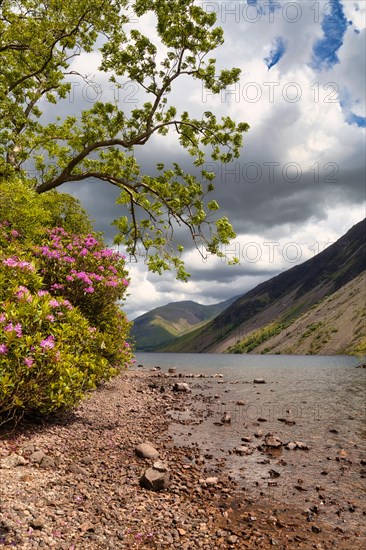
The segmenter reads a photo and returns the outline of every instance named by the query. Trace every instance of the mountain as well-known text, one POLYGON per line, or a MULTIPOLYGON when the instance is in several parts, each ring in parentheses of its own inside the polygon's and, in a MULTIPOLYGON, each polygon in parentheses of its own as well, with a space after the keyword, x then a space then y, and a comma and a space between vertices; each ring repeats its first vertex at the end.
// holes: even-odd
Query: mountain
POLYGON ((190 331, 199 325, 200 327, 215 317, 234 302, 239 297, 237 296, 216 304, 206 306, 192 301, 188 301, 172 302, 166 305, 154 309, 142 315, 135 319, 131 334, 135 341, 135 346, 137 351, 157 351, 160 347, 173 342, 178 337, 190 331))
MULTIPOLYGON (((208 323, 203 330, 196 330, 178 339, 173 344, 164 347, 165 351, 207 352, 258 353, 269 353, 291 352, 285 344, 289 327, 298 319, 297 329, 300 339, 308 330, 318 330, 312 325, 322 321, 307 322, 304 316, 312 307, 319 306, 319 316, 326 316, 326 310, 319 305, 338 291, 340 297, 350 283, 366 270, 366 219, 354 226, 341 238, 316 256, 259 285, 239 298, 228 308, 208 323)), ((366 290, 361 277, 355 287, 359 295, 359 308, 354 313, 363 324, 360 329, 360 338, 365 335, 365 317, 364 310, 366 290)), ((302 353, 293 340, 292 353, 302 353)), ((320 353, 314 346, 308 353, 320 353)), ((344 316, 343 322, 348 324, 348 317, 344 316)), ((341 330, 339 323, 333 329, 341 330)), ((348 346, 344 342, 344 350, 348 346)), ((328 338, 324 335, 318 338, 328 338)), ((339 347, 334 352, 339 353, 339 347)))

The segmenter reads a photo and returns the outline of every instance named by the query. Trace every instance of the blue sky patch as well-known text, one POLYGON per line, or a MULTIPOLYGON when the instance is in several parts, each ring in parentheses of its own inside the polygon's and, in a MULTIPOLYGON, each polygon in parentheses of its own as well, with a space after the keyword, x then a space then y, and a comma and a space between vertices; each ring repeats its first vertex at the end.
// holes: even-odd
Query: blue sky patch
POLYGON ((286 46, 285 42, 283 38, 280 37, 276 39, 275 43, 270 52, 268 56, 264 60, 269 70, 280 61, 286 51, 286 46))
POLYGON ((349 124, 355 124, 359 127, 364 128, 366 127, 366 117, 359 116, 354 114, 355 113, 350 112, 347 116, 346 118, 346 122, 349 124))
POLYGON ((352 112, 352 107, 355 103, 359 105, 359 101, 354 102, 350 93, 349 89, 343 89, 340 95, 340 105, 344 114, 346 122, 351 125, 355 123, 358 127, 365 128, 366 126, 366 117, 358 116, 352 112))
POLYGON ((342 4, 340 0, 330 0, 329 4, 331 13, 325 15, 323 19, 322 26, 324 37, 316 41, 313 47, 313 56, 311 64, 311 67, 317 70, 329 69, 340 61, 336 53, 343 44, 343 38, 347 28, 348 23, 344 13, 342 4))

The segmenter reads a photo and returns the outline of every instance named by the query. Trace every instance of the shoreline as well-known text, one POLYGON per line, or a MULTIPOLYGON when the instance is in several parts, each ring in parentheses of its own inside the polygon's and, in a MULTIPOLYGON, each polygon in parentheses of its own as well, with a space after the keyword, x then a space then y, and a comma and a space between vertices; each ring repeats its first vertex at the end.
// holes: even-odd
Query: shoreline
POLYGON ((0 469, 0 544, 26 549, 39 548, 55 548, 62 550, 145 548, 219 549, 232 548, 315 548, 327 550, 332 547, 341 549, 362 548, 362 535, 345 529, 336 530, 325 522, 320 514, 310 522, 301 506, 297 508, 275 500, 271 487, 259 500, 237 484, 219 464, 198 445, 175 446, 169 431, 174 422, 169 415, 169 411, 187 412, 187 397, 185 393, 171 391, 178 378, 155 370, 130 369, 95 391, 72 413, 59 417, 53 421, 20 427, 7 437, 5 428, 0 429, 0 465, 11 454, 19 458, 19 464, 0 469), (167 489, 158 493, 140 487, 140 477, 155 460, 140 458, 135 453, 136 446, 147 440, 159 451, 159 458, 168 464, 171 474, 171 482, 167 489))

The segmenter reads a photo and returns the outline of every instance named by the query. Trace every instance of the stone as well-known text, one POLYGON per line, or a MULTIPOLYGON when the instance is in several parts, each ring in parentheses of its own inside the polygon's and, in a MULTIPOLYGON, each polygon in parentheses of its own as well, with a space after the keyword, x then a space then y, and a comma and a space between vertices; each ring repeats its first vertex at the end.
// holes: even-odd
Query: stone
POLYGON ((158 451, 148 442, 147 442, 139 444, 135 449, 135 452, 138 457, 151 459, 152 458, 157 458, 159 455, 159 451, 158 451))
POLYGON ((54 460, 53 458, 46 455, 45 455, 41 461, 40 463, 40 467, 45 469, 50 468, 55 468, 56 465, 54 460))
POLYGON ((265 379, 261 378, 255 378, 253 382, 255 384, 264 384, 266 383, 265 379))
POLYGON ((10 469, 15 467, 18 466, 26 464, 27 462, 23 457, 14 453, 11 454, 3 458, 0 463, 0 468, 5 469, 10 469))
POLYGON ((153 467, 156 470, 162 472, 166 472, 168 471, 168 467, 167 464, 159 460, 159 461, 154 462, 153 467))
POLYGON ((290 442, 286 445, 286 449, 291 450, 295 450, 297 446, 295 442, 290 442))
POLYGON ((32 453, 29 458, 31 462, 40 464, 41 462, 46 455, 43 451, 37 451, 33 453, 32 453))
POLYGON ((71 473, 78 475, 88 475, 88 472, 83 468, 77 464, 75 463, 71 463, 68 468, 68 471, 71 473))
POLYGON ((186 383, 180 382, 178 382, 173 385, 173 391, 180 392, 189 392, 191 391, 190 386, 186 383))
POLYGON ((27 444, 22 447, 22 451, 25 453, 34 453, 35 449, 34 445, 30 443, 31 444, 27 444))
POLYGON ((228 544, 231 545, 235 545, 239 539, 238 536, 234 535, 230 535, 227 539, 228 544))
POLYGON ((240 400, 238 400, 237 402, 236 400, 236 405, 239 406, 243 406, 245 405, 244 401, 240 400))
POLYGON ((235 453, 241 456, 253 454, 251 453, 253 452, 251 448, 246 446, 240 446, 236 448, 235 449, 235 453))
POLYGON ((227 412, 225 412, 221 419, 221 422, 224 423, 231 423, 231 415, 227 412))
POLYGON ((282 445, 282 441, 278 438, 277 437, 272 435, 273 434, 268 434, 265 436, 265 440, 264 442, 266 446, 271 447, 275 447, 273 448, 279 447, 282 445))
POLYGON ((218 481, 218 478, 216 477, 209 477, 204 480, 204 481, 207 485, 211 485, 212 486, 217 485, 218 481))
POLYGON ((152 467, 145 471, 140 480, 140 485, 149 490, 156 491, 165 490, 169 486, 170 478, 170 473, 167 467, 164 467, 164 471, 162 471, 162 466, 159 460, 159 468, 152 467))
POLYGON ((300 441, 295 441, 297 448, 303 450, 307 450, 309 449, 307 445, 304 443, 300 441))
POLYGON ((36 518, 29 522, 30 527, 31 527, 36 530, 42 530, 44 526, 45 525, 43 520, 40 518, 36 518))
POLYGON ((168 372, 171 374, 175 374, 176 372, 176 368, 174 367, 172 367, 168 369, 168 372))

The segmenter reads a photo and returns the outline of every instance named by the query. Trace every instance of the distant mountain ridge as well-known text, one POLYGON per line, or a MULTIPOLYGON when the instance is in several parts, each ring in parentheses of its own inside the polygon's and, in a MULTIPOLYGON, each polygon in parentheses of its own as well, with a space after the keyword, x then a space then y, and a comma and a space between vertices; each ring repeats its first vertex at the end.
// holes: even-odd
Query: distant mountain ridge
MULTIPOLYGON (((229 350, 236 353, 261 352, 270 353, 270 346, 259 348, 261 344, 280 333, 311 308, 342 288, 366 270, 366 218, 353 227, 342 237, 316 256, 264 282, 240 297, 205 326, 203 330, 197 329, 164 346, 163 351, 190 352, 223 352, 229 350)), ((361 285, 358 290, 365 295, 365 289, 361 285)))
POLYGON ((131 334, 135 341, 135 346, 137 351, 157 351, 160 347, 168 344, 174 341, 178 337, 189 332, 198 326, 203 327, 201 326, 215 317, 234 302, 239 297, 236 296, 225 301, 210 305, 202 305, 193 301, 189 301, 172 302, 168 304, 154 309, 142 315, 135 319, 131 334))

